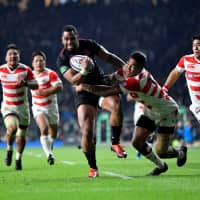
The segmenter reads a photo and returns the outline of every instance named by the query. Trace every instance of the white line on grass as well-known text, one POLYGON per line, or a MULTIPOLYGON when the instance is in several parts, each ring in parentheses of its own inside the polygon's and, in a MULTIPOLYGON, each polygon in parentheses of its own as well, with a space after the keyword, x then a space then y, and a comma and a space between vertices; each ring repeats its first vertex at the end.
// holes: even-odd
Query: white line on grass
MULTIPOLYGON (((115 172, 105 171, 101 171, 101 173, 106 174, 106 175, 120 178, 125 179, 133 179, 133 177, 126 176, 121 174, 113 173, 115 172)), ((61 160, 60 162, 67 165, 75 165, 79 164, 79 163, 71 161, 61 160)), ((26 152, 27 155, 32 156, 38 157, 42 157, 42 154, 36 154, 32 152, 26 152)))
POLYGON ((61 163, 69 165, 76 165, 78 163, 75 162, 63 160, 64 161, 60 161, 61 163))
POLYGON ((121 175, 123 174, 117 174, 112 172, 106 171, 104 172, 103 173, 110 176, 118 177, 124 179, 134 179, 132 177, 121 175))
POLYGON ((38 157, 39 157, 39 158, 43 156, 43 154, 35 154, 32 152, 26 152, 26 154, 31 156, 38 157))

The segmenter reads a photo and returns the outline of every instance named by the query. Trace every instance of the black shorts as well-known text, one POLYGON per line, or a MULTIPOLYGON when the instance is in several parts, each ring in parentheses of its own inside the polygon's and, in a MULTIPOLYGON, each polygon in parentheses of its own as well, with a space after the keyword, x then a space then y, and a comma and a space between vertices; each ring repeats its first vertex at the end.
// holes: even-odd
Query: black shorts
POLYGON ((84 104, 90 105, 96 108, 97 110, 98 104, 98 103, 100 96, 95 95, 91 93, 83 91, 84 92, 80 92, 76 94, 75 98, 75 102, 76 108, 80 107, 78 106, 84 104))
POLYGON ((160 133, 169 134, 173 134, 174 132, 174 128, 176 127, 165 127, 157 126, 154 121, 153 121, 147 117, 143 115, 138 119, 138 120, 136 124, 136 126, 143 127, 141 128, 146 128, 148 130, 152 132, 156 130, 154 129, 157 129, 157 132, 160 133))

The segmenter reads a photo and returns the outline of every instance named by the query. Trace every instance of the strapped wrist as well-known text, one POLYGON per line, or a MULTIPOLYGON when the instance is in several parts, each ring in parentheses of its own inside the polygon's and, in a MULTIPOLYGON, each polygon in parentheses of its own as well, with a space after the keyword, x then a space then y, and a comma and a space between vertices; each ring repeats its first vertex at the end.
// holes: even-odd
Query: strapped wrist
POLYGON ((80 72, 83 76, 85 76, 89 73, 88 72, 86 69, 82 68, 80 72))
POLYGON ((168 90, 169 89, 168 85, 164 84, 166 85, 162 86, 168 90))
POLYGON ((167 85, 165 85, 161 88, 166 92, 168 92, 168 88, 169 89, 167 85))

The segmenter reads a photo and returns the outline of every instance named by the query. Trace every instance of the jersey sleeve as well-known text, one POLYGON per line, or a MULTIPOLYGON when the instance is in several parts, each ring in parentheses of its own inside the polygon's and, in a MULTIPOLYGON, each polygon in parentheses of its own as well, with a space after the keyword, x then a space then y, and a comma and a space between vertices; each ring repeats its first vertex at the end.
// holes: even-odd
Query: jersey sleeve
POLYGON ((181 72, 185 71, 185 65, 184 64, 185 56, 182 56, 179 60, 176 66, 176 68, 179 72, 183 73, 181 72))
POLYGON ((118 69, 114 74, 115 79, 119 81, 125 80, 124 79, 123 72, 123 68, 122 67, 118 69))
POLYGON ((70 68, 69 66, 69 62, 67 58, 62 54, 62 52, 58 55, 56 63, 57 67, 62 75, 70 68))
POLYGON ((59 77, 57 73, 53 71, 51 71, 49 77, 50 75, 50 81, 53 86, 57 85, 58 84, 62 84, 62 82, 59 77))
POLYGON ((90 39, 89 38, 88 43, 90 46, 90 48, 93 52, 93 54, 97 54, 100 49, 101 49, 101 45, 94 40, 90 39))
POLYGON ((27 67, 27 82, 32 84, 36 84, 37 82, 37 81, 34 75, 32 70, 30 69, 32 68, 27 67))

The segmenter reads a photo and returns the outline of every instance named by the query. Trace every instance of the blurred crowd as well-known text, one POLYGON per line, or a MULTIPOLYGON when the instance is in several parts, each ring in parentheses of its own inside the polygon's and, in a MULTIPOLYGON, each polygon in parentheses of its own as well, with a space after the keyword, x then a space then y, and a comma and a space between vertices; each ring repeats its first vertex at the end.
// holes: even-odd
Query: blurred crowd
MULTIPOLYGON (((113 0, 32 0, 0 0, 0 11, 1 15, 0 20, 0 56, 0 63, 4 63, 4 49, 8 43, 16 43, 21 50, 21 57, 23 62, 30 66, 32 51, 39 49, 45 52, 47 56, 47 63, 49 67, 55 70, 59 73, 56 67, 56 58, 61 47, 61 31, 63 26, 67 24, 74 24, 78 29, 81 37, 91 38, 102 44, 108 49, 125 59, 128 54, 133 50, 142 50, 147 54, 149 67, 147 67, 162 85, 170 70, 174 67, 181 55, 187 54, 191 53, 191 40, 192 36, 200 31, 198 26, 200 15, 198 11, 200 7, 198 0, 193 0, 192 3, 185 0, 181 1, 175 0, 121 0, 117 1, 113 0)), ((61 118, 61 124, 60 137, 65 137, 62 132, 74 132, 78 135, 78 127, 75 120, 76 116, 73 99, 73 90, 65 80, 64 83, 64 91, 59 96, 59 102, 61 118)), ((190 100, 187 91, 183 76, 169 92, 177 101, 181 105, 188 107, 190 100)), ((126 114, 125 119, 125 124, 132 120, 132 105, 123 98, 123 107, 126 114)), ((31 123, 29 138, 34 139, 38 137, 35 125, 31 123)), ((114 69, 96 60, 106 73, 114 72, 114 69)), ((124 135, 128 138, 126 126, 124 135)), ((196 137, 199 137, 197 132, 196 137)))

